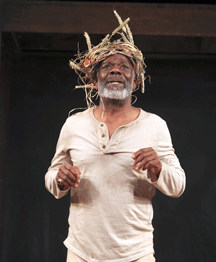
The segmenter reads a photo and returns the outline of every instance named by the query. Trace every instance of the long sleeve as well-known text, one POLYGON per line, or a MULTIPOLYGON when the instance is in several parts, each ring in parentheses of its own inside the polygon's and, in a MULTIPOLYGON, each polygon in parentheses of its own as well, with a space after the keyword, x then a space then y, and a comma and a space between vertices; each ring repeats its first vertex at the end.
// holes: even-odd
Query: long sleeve
POLYGON ((55 177, 56 178, 59 168, 62 164, 67 162, 72 164, 71 161, 70 156, 67 150, 67 136, 68 138, 67 126, 68 125, 64 124, 60 133, 56 149, 56 152, 52 160, 51 165, 48 170, 45 176, 45 185, 48 191, 51 193, 58 199, 62 197, 68 193, 69 189, 64 191, 59 190, 55 177))
POLYGON ((153 183, 161 192, 168 196, 176 198, 181 196, 185 189, 186 181, 185 174, 176 155, 175 155, 169 131, 165 121, 163 121, 163 124, 161 132, 158 140, 157 149, 157 153, 160 160, 162 164, 162 169, 160 173, 160 175, 157 181, 153 183))

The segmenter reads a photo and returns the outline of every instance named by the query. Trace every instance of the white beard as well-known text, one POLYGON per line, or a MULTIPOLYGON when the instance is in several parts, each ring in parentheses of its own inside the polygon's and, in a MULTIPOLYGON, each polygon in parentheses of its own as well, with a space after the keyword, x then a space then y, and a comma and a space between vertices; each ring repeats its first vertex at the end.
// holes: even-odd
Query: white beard
POLYGON ((106 98, 120 100, 122 100, 129 96, 132 92, 127 91, 129 90, 124 89, 120 91, 121 90, 109 90, 106 88, 103 89, 99 91, 98 89, 98 92, 99 96, 106 98))
POLYGON ((123 90, 118 90, 118 88, 113 88, 113 90, 109 90, 105 85, 100 83, 100 81, 98 81, 98 93, 100 97, 106 98, 118 100, 122 100, 126 98, 132 94, 132 84, 134 80, 132 80, 132 82, 126 85, 123 90))

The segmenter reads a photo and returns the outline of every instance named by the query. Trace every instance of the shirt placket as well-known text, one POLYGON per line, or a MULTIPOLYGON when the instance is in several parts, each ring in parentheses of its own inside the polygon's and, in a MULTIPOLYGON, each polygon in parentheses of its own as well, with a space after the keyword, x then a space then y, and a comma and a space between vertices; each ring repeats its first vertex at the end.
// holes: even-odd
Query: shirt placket
POLYGON ((106 149, 109 141, 109 135, 107 126, 103 123, 100 123, 99 126, 99 138, 100 148, 103 152, 106 149))

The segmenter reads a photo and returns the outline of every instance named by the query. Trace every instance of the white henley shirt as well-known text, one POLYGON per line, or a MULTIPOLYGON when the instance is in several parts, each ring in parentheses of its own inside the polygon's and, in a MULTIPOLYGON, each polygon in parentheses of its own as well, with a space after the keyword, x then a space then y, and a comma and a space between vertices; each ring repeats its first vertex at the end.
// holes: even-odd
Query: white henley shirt
POLYGON ((64 242, 65 246, 73 252, 87 261, 96 262, 128 262, 154 252, 153 245, 153 228, 152 224, 153 212, 151 200, 155 193, 156 188, 168 196, 173 197, 179 197, 185 189, 185 174, 174 151, 166 123, 159 116, 146 112, 141 109, 138 118, 134 121, 117 129, 109 140, 108 126, 94 118, 93 107, 82 112, 72 115, 66 121, 62 128, 58 142, 55 155, 45 177, 46 187, 56 198, 60 198, 67 194, 69 190, 63 191, 59 190, 55 179, 59 168, 63 163, 68 162, 79 168, 81 172, 81 178, 78 188, 71 188, 70 193, 69 231, 68 236, 64 242), (132 154, 142 148, 152 147, 156 152, 162 164, 162 169, 158 180, 154 183, 147 175, 147 171, 137 171, 130 165, 133 161, 132 154))

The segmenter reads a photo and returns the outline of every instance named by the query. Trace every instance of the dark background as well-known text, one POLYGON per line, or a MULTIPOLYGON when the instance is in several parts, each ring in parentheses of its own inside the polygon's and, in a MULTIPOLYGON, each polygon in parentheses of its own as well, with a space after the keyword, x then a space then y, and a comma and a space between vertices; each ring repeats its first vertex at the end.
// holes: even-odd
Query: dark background
MULTIPOLYGON (((84 90, 73 90, 78 81, 78 77, 68 66, 68 60, 76 54, 67 47, 78 42, 85 43, 83 35, 73 35, 3 32, 2 37, 2 46, 1 61, 3 79, 8 88, 3 95, 6 115, 6 155, 2 158, 5 163, 6 188, 4 217, 3 255, 2 262, 64 262, 66 258, 66 249, 62 243, 67 236, 68 224, 69 195, 57 201, 44 187, 44 176, 51 162, 60 130, 70 110, 79 107, 86 107, 84 90)), ((215 149, 216 145, 215 132, 216 123, 215 119, 216 99, 216 76, 215 37, 195 37, 159 36, 135 36, 135 41, 140 49, 145 50, 144 54, 146 58, 147 72, 151 77, 151 84, 146 80, 146 90, 143 95, 140 90, 135 93, 138 99, 135 105, 160 116, 167 122, 175 150, 186 173, 187 182, 184 194, 178 199, 169 198, 158 191, 153 201, 155 215, 153 222, 155 228, 154 239, 157 262, 216 262, 216 206, 215 149)), ((92 44, 97 44, 103 36, 94 36, 97 41, 92 44)), ((190 3, 183 0, 181 3, 190 3)), ((167 3, 172 1, 161 1, 167 3)))
MULTIPOLYGON (((77 76, 68 66, 69 57, 25 57, 18 60, 14 59, 11 74, 9 143, 7 163, 8 168, 4 236, 4 246, 3 261, 48 261, 53 262, 65 261, 66 250, 62 243, 67 235, 67 224, 69 201, 68 197, 57 200, 44 188, 44 176, 53 156, 60 129, 71 109, 78 107, 86 107, 84 90, 73 90, 77 80, 77 76)), ((151 77, 151 84, 146 83, 146 90, 144 95, 138 90, 136 94, 138 98, 136 106, 157 114, 166 120, 171 133, 173 142, 176 152, 187 175, 187 185, 185 193, 178 199, 171 199, 158 192, 154 198, 155 216, 154 220, 155 232, 155 249, 158 262, 179 261, 200 261, 205 262, 216 261, 216 249, 215 242, 216 238, 215 175, 215 112, 216 92, 215 88, 216 80, 215 72, 216 68, 215 61, 209 60, 158 60, 148 59, 147 64, 147 72, 151 77)))

